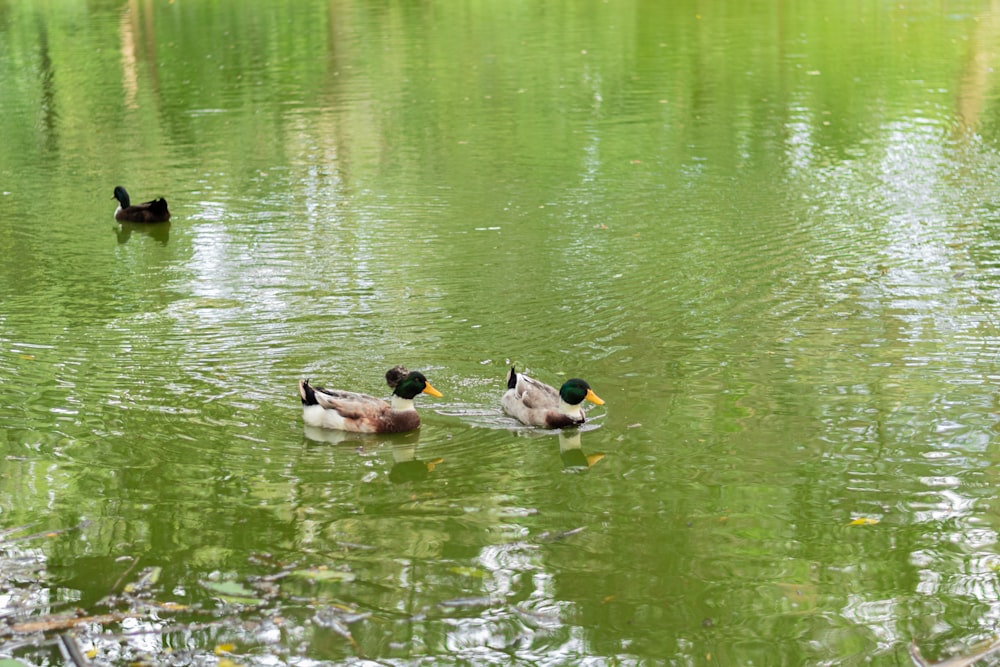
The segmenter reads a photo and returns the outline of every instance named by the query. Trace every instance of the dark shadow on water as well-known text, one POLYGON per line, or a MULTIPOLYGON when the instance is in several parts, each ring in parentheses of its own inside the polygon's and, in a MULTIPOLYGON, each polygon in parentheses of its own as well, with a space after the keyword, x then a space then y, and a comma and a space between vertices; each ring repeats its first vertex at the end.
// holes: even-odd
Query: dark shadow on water
POLYGON ((560 457, 565 468, 590 468, 605 457, 605 453, 595 453, 587 454, 582 447, 582 434, 579 429, 570 429, 558 432, 560 457))
POLYGON ((499 409, 485 408, 474 406, 451 406, 446 409, 435 409, 436 414, 458 418, 468 427, 480 429, 505 430, 519 437, 531 439, 544 439, 548 445, 553 434, 558 437, 560 459, 565 469, 586 469, 593 466, 604 457, 605 453, 587 453, 582 446, 583 433, 600 429, 600 421, 606 416, 606 412, 590 415, 585 423, 578 427, 566 429, 547 429, 525 425, 499 409))
POLYGON ((439 458, 423 460, 417 458, 417 448, 419 441, 419 429, 405 433, 393 434, 370 434, 324 429, 308 425, 303 425, 305 439, 311 444, 324 444, 351 447, 360 452, 372 452, 387 448, 391 451, 392 461, 389 478, 394 484, 419 481, 427 478, 434 469, 443 459, 439 458))
POLYGON ((581 427, 558 430, 548 430, 531 427, 523 427, 510 429, 519 436, 530 439, 544 439, 547 445, 551 442, 551 438, 554 434, 558 438, 559 455, 564 468, 568 470, 588 469, 605 457, 605 453, 601 452, 588 453, 583 446, 583 433, 598 428, 592 424, 588 424, 581 427))
POLYGON ((119 244, 124 244, 129 240, 134 232, 154 239, 161 245, 167 245, 169 240, 170 226, 171 222, 153 223, 142 223, 120 222, 115 230, 119 244))

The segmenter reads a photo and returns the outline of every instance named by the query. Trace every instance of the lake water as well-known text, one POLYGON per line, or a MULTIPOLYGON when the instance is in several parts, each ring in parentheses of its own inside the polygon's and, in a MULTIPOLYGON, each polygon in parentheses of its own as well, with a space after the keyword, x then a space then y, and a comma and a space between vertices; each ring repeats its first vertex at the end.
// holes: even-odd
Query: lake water
POLYGON ((969 654, 1000 633, 1000 392, 1000 80, 1000 1, 895 3, 622 2, 159 1, 38 3, 0 0, 0 530, 0 656, 31 665, 61 665, 68 642, 96 665, 568 664, 897 665, 969 654), (444 398, 419 397, 423 427, 410 435, 358 437, 303 428, 297 380, 387 396, 383 372, 397 363, 423 371, 444 398), (580 430, 563 434, 521 427, 499 410, 510 364, 551 385, 579 375, 606 401, 580 430), (137 202, 165 195, 174 219, 152 226, 114 223, 112 189, 121 183, 137 202))

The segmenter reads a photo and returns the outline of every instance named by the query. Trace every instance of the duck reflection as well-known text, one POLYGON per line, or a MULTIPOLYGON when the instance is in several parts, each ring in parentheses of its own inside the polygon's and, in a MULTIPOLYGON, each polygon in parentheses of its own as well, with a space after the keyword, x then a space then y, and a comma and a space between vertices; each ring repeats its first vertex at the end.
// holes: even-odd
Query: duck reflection
POLYGON ((129 240, 133 232, 150 237, 157 241, 161 245, 167 245, 169 240, 170 226, 171 222, 153 223, 143 223, 121 222, 117 226, 116 233, 119 244, 124 244, 129 240))
POLYGON ((391 450, 392 464, 389 473, 389 478, 394 484, 419 481, 427 478, 443 458, 423 460, 417 458, 417 446, 419 442, 419 430, 398 434, 369 434, 326 429, 304 424, 304 435, 309 440, 320 443, 339 445, 352 445, 360 452, 373 452, 386 446, 391 450))
POLYGON ((416 458, 416 442, 410 443, 395 443, 392 448, 393 464, 389 474, 390 480, 395 484, 419 481, 427 478, 434 469, 436 465, 442 462, 444 458, 437 458, 430 460, 420 460, 416 458))
POLYGON ((605 453, 586 454, 582 447, 582 434, 577 428, 567 431, 560 431, 558 435, 559 439, 560 457, 563 463, 564 468, 589 468, 605 457, 605 453))

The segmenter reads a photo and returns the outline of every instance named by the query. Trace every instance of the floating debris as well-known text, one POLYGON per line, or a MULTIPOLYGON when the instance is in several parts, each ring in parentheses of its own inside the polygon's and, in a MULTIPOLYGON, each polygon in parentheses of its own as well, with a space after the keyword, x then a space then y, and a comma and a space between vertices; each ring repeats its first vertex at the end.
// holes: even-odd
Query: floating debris
POLYGON ((584 531, 586 527, 582 526, 565 531, 559 532, 554 532, 546 531, 541 533, 536 537, 536 541, 541 542, 552 542, 559 541, 578 534, 584 531))
POLYGON ((439 602, 438 606, 444 608, 456 609, 461 608, 475 608, 488 607, 492 606, 492 601, 490 597, 485 596, 483 597, 463 597, 446 600, 439 602))

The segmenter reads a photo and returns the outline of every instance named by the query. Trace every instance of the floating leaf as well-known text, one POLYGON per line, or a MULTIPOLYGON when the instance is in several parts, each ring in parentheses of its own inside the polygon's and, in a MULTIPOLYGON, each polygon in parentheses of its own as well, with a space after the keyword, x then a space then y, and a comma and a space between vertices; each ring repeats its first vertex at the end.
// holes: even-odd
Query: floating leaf
POLYGON ((865 517, 860 517, 851 521, 849 525, 853 526, 864 525, 874 525, 879 523, 879 519, 875 518, 865 517))
POLYGON ((296 570, 291 572, 290 576, 303 578, 318 582, 324 582, 343 581, 347 582, 354 581, 355 577, 353 573, 346 571, 331 569, 323 567, 296 570))
POLYGON ((263 604, 263 600, 254 596, 254 592, 244 586, 238 582, 232 581, 212 582, 214 581, 201 581, 201 585, 218 596, 222 601, 233 604, 254 605, 258 605, 263 604))
POLYGON ((225 595, 248 596, 253 596, 253 591, 247 588, 238 582, 234 581, 202 581, 201 584, 207 589, 214 592, 225 595))
POLYGON ((161 566, 154 566, 146 569, 136 582, 127 584, 123 590, 127 593, 134 593, 136 590, 149 588, 157 583, 162 572, 161 566))
POLYGON ((456 566, 449 569, 450 572, 464 576, 479 578, 483 578, 487 575, 482 569, 465 566, 456 566))
POLYGON ((215 647, 214 651, 217 656, 220 656, 225 653, 232 653, 236 648, 234 644, 230 643, 223 643, 225 644, 220 644, 215 647))

